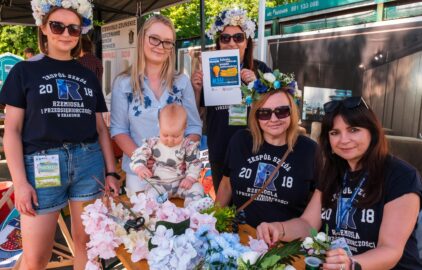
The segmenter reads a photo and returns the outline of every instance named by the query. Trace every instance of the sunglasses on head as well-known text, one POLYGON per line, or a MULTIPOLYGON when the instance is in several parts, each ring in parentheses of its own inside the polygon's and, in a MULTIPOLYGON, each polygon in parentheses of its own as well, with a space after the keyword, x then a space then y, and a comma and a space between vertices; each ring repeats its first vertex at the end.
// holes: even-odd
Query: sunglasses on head
POLYGON ((52 33, 55 34, 59 35, 63 34, 66 28, 68 29, 68 33, 69 35, 74 37, 78 37, 81 35, 82 29, 80 25, 75 24, 71 24, 66 26, 64 23, 56 21, 49 21, 49 25, 52 33))
POLYGON ((290 116, 290 106, 280 106, 273 109, 267 108, 261 108, 256 111, 256 115, 257 119, 262 120, 270 120, 272 116, 273 112, 279 120, 287 117, 290 116))
POLYGON ((362 105, 367 109, 369 109, 368 105, 367 104, 363 98, 359 96, 355 96, 357 97, 350 97, 343 100, 335 100, 328 102, 324 104, 324 111, 327 115, 327 113, 331 113, 335 110, 341 105, 348 109, 353 109, 358 107, 362 105))
POLYGON ((154 46, 158 46, 162 44, 162 47, 165 49, 173 49, 175 45, 173 42, 169 41, 162 40, 158 38, 153 36, 149 36, 149 41, 150 45, 154 46))
POLYGON ((220 42, 224 44, 229 44, 232 38, 235 43, 242 43, 245 39, 245 34, 243 33, 237 33, 232 35, 228 34, 222 33, 219 38, 220 42))

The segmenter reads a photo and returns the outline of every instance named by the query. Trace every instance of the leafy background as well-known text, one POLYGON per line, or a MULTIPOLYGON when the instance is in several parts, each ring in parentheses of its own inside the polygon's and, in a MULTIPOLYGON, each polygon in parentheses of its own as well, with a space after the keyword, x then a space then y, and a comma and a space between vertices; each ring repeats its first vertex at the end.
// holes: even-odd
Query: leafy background
MULTIPOLYGON (((175 25, 177 34, 177 39, 182 39, 196 37, 200 37, 200 25, 199 12, 200 0, 193 0, 188 2, 161 10, 161 14, 169 17, 175 25)), ((37 49, 37 27, 13 25, 0 25, 0 53, 9 52, 18 55, 23 56, 23 50, 27 47, 37 49)), ((247 10, 249 16, 257 21, 258 17, 258 0, 205 0, 205 13, 207 20, 207 28, 215 16, 223 9, 237 6, 247 10)), ((273 7, 279 5, 297 2, 299 0, 266 0, 266 7, 273 7)), ((96 22, 97 26, 103 22, 96 22)))

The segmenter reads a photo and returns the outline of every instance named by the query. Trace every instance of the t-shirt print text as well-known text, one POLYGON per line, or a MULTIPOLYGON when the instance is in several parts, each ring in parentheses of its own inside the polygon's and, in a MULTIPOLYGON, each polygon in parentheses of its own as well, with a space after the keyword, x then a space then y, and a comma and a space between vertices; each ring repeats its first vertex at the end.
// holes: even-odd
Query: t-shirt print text
POLYGON ((87 86, 86 80, 77 76, 71 74, 57 73, 52 73, 42 77, 46 82, 46 83, 39 85, 39 95, 49 95, 53 99, 50 104, 43 108, 41 108, 41 114, 55 114, 59 118, 80 118, 82 114, 91 115, 92 111, 91 109, 86 107, 83 101, 83 96, 90 98, 94 98, 94 93, 92 89, 87 86), (54 89, 58 90, 56 95, 54 89))

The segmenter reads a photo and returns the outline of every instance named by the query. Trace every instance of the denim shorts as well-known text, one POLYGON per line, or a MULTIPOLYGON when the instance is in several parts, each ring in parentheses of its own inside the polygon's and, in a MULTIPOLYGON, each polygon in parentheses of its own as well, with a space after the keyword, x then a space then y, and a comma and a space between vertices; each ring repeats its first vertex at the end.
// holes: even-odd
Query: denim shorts
POLYGON ((62 147, 45 150, 24 156, 26 174, 28 181, 34 188, 37 194, 39 206, 34 208, 38 214, 42 214, 54 212, 63 208, 67 205, 69 200, 78 201, 88 201, 97 198, 101 196, 103 187, 95 178, 103 184, 105 176, 104 177, 105 168, 103 156, 99 142, 93 143, 65 143, 62 147), (34 155, 59 155, 60 177, 61 186, 35 188, 35 181, 34 155))

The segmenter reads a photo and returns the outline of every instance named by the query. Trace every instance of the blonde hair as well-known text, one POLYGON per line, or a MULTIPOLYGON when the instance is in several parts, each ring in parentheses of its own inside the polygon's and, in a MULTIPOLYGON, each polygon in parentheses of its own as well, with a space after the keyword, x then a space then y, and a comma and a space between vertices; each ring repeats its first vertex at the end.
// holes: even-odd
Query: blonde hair
MULTIPOLYGON (((74 13, 78 17, 80 21, 80 25, 82 25, 82 18, 80 14, 75 10, 71 8, 56 7, 52 7, 48 13, 42 17, 42 25, 38 27, 38 45, 39 49, 43 54, 48 55, 48 41, 47 36, 42 33, 41 27, 47 27, 47 23, 49 18, 51 14, 60 9, 68 10, 74 13)), ((81 37, 80 35, 77 45, 72 49, 70 55, 74 58, 78 57, 80 55, 81 49, 81 37)))
POLYGON ((286 132, 286 139, 287 145, 289 150, 293 150, 293 147, 296 142, 298 135, 298 123, 299 117, 298 108, 292 96, 283 90, 281 91, 272 91, 261 95, 260 99, 252 104, 249 116, 249 121, 248 125, 253 139, 253 146, 252 151, 255 155, 258 152, 264 141, 262 131, 259 124, 259 120, 257 119, 256 114, 257 110, 262 107, 264 103, 268 100, 268 98, 277 93, 282 93, 286 95, 289 101, 290 109, 290 124, 286 132))
MULTIPOLYGON (((164 16, 159 14, 155 14, 146 21, 145 22, 138 33, 138 41, 137 50, 138 56, 134 64, 127 69, 124 74, 130 75, 131 78, 130 83, 134 94, 138 94, 141 100, 141 103, 143 103, 143 98, 142 87, 144 84, 144 77, 146 70, 144 50, 144 39, 147 31, 153 24, 157 23, 161 23, 165 25, 171 29, 173 36, 173 41, 177 40, 176 39, 176 34, 174 26, 170 19, 164 16)), ((163 86, 168 88, 172 91, 173 82, 176 74, 174 69, 176 60, 175 48, 173 48, 170 53, 170 55, 162 67, 160 77, 161 81, 165 83, 163 86)))
POLYGON ((164 117, 166 122, 167 123, 171 122, 173 126, 176 126, 180 124, 183 128, 186 128, 187 122, 187 114, 185 108, 181 105, 176 103, 172 103, 168 105, 167 105, 162 109, 160 110, 159 115, 159 122, 161 126, 161 122, 163 116, 164 117))

